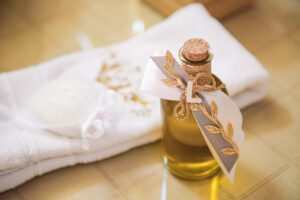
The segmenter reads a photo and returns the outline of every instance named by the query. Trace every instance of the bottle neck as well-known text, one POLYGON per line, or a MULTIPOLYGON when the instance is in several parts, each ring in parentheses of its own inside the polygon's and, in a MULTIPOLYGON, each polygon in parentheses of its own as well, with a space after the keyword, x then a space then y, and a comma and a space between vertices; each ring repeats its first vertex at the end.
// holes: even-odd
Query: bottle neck
POLYGON ((184 54, 182 47, 179 51, 179 57, 181 61, 181 65, 187 73, 191 76, 193 76, 199 73, 207 73, 211 74, 211 61, 213 57, 213 52, 212 54, 211 48, 208 52, 208 57, 201 61, 197 62, 188 60, 184 55, 184 54))

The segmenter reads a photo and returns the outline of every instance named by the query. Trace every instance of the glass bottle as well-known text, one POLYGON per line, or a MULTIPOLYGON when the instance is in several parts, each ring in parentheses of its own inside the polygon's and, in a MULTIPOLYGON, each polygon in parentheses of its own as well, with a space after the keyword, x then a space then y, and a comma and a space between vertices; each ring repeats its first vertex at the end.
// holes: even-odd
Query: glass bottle
MULTIPOLYGON (((164 164, 170 172, 180 177, 190 179, 203 179, 213 175, 218 172, 219 166, 210 151, 204 139, 203 135, 192 114, 190 115, 189 119, 182 121, 178 121, 173 115, 173 110, 178 101, 176 101, 161 99, 161 105, 163 120, 163 135, 162 139, 164 164)), ((200 53, 207 54, 200 56, 190 56, 192 60, 188 59, 185 48, 187 43, 192 46, 199 45, 203 45, 203 39, 199 44, 199 38, 197 42, 188 40, 180 50, 179 53, 179 57, 181 60, 181 65, 185 68, 194 67, 196 66, 199 72, 211 73, 211 61, 214 56, 210 48, 204 48, 204 53, 200 51, 200 53)), ((217 77, 213 75, 217 83, 217 86, 223 84, 217 77)), ((203 80, 203 86, 211 83, 207 80, 203 80)), ((185 70, 190 74, 190 78, 195 75, 189 70, 185 70)), ((226 89, 221 90, 227 94, 226 89)), ((204 40, 204 45, 209 45, 205 42, 204 40)))

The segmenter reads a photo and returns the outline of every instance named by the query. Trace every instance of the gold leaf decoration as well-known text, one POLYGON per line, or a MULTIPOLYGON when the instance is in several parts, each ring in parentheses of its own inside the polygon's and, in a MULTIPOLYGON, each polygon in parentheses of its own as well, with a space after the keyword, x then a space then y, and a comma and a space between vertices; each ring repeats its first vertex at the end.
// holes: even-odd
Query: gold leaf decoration
POLYGON ((226 141, 233 147, 231 148, 226 148, 222 149, 222 152, 227 155, 239 154, 239 149, 238 147, 232 139, 234 133, 232 124, 229 122, 227 126, 227 130, 225 131, 222 124, 221 123, 217 118, 218 109, 217 104, 213 101, 212 100, 210 107, 211 111, 211 115, 206 109, 206 108, 203 103, 200 103, 198 107, 199 108, 201 109, 203 113, 207 118, 208 119, 216 125, 208 125, 204 127, 211 133, 220 133, 225 141, 226 141))
POLYGON ((145 106, 149 103, 145 101, 144 101, 139 97, 137 95, 133 93, 132 92, 131 100, 137 102, 138 102, 144 106, 145 106))
POLYGON ((236 151, 232 148, 228 148, 230 147, 221 149, 221 152, 225 154, 226 155, 232 155, 236 154, 236 151))
POLYGON ((218 110, 218 108, 215 102, 213 101, 212 101, 210 106, 211 110, 211 114, 213 118, 217 118, 218 110))
POLYGON ((162 80, 167 86, 174 87, 178 87, 179 85, 176 79, 168 78, 164 78, 166 79, 162 79, 162 80))
POLYGON ((227 131, 225 132, 226 134, 225 133, 226 137, 227 137, 231 139, 233 136, 233 127, 231 123, 228 123, 227 127, 227 131))
POLYGON ((211 133, 215 133, 214 134, 220 133, 220 128, 212 125, 208 125, 204 127, 207 128, 205 129, 211 133))
POLYGON ((166 60, 165 67, 167 70, 172 70, 174 64, 174 60, 172 55, 170 51, 166 51, 166 57, 165 62, 166 60))
POLYGON ((127 85, 115 86, 108 86, 108 88, 112 90, 117 91, 121 89, 123 89, 131 86, 131 84, 125 84, 127 85))
POLYGON ((102 69, 101 67, 100 75, 102 75, 107 71, 108 67, 106 62, 104 61, 102 64, 102 69))
POLYGON ((202 109, 200 104, 198 103, 192 103, 194 104, 190 104, 190 109, 193 111, 200 111, 202 109))

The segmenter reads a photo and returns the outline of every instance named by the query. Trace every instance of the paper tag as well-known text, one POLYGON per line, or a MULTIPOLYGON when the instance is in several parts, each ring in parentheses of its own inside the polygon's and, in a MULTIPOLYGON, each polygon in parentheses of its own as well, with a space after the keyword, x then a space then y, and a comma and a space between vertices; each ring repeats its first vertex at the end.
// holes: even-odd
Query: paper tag
MULTIPOLYGON (((215 91, 213 92, 201 92, 197 93, 199 98, 191 98, 189 92, 187 92, 187 98, 189 102, 203 102, 207 111, 211 114, 211 110, 212 102, 215 102, 218 108, 217 118, 225 130, 230 122, 232 124, 233 132, 232 140, 240 150, 244 139, 244 134, 242 130, 242 116, 239 109, 233 101, 225 94, 221 91, 215 91)), ((238 156, 238 154, 229 155, 225 154, 220 150, 232 149, 232 145, 225 140, 221 134, 211 133, 205 127, 209 125, 214 126, 216 125, 205 116, 202 111, 193 111, 194 116, 209 148, 215 158, 223 171, 232 183, 233 182, 234 174, 238 156)), ((179 100, 182 90, 179 88, 170 87, 165 85, 162 79, 167 78, 173 78, 165 70, 165 56, 153 56, 147 65, 147 67, 142 84, 141 89, 151 93, 163 99, 174 100, 179 100)), ((183 82, 188 85, 187 91, 190 86, 189 76, 175 59, 173 69, 176 74, 180 76, 183 82)))

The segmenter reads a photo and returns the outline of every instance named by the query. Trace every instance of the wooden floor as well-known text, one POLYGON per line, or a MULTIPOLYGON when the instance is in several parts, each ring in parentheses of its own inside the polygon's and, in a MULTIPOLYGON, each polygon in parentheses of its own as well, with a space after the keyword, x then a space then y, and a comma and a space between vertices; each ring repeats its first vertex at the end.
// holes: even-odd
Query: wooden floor
MULTIPOLYGON (((103 161, 61 169, 36 178, 12 190, 0 194, 0 199, 6 200, 85 199, 103 199, 154 200, 158 199, 179 200, 208 199, 214 200, 241 199, 263 200, 268 199, 300 199, 300 61, 300 0, 257 0, 252 7, 223 20, 224 26, 251 52, 256 56, 269 71, 271 75, 270 92, 264 100, 243 110, 246 139, 237 168, 234 184, 229 183, 225 177, 219 175, 209 180, 198 182, 191 182, 178 179, 167 172, 162 165, 160 143, 156 143, 144 146, 103 161)), ((143 20, 146 28, 164 19, 161 15, 143 3, 137 0, 30 0, 26 1, 14 0, 0 0, 0 71, 9 71, 35 64, 68 53, 81 50, 78 40, 81 36, 90 38, 91 44, 95 47, 121 41, 136 34, 132 30, 132 23, 136 20, 143 20)))

